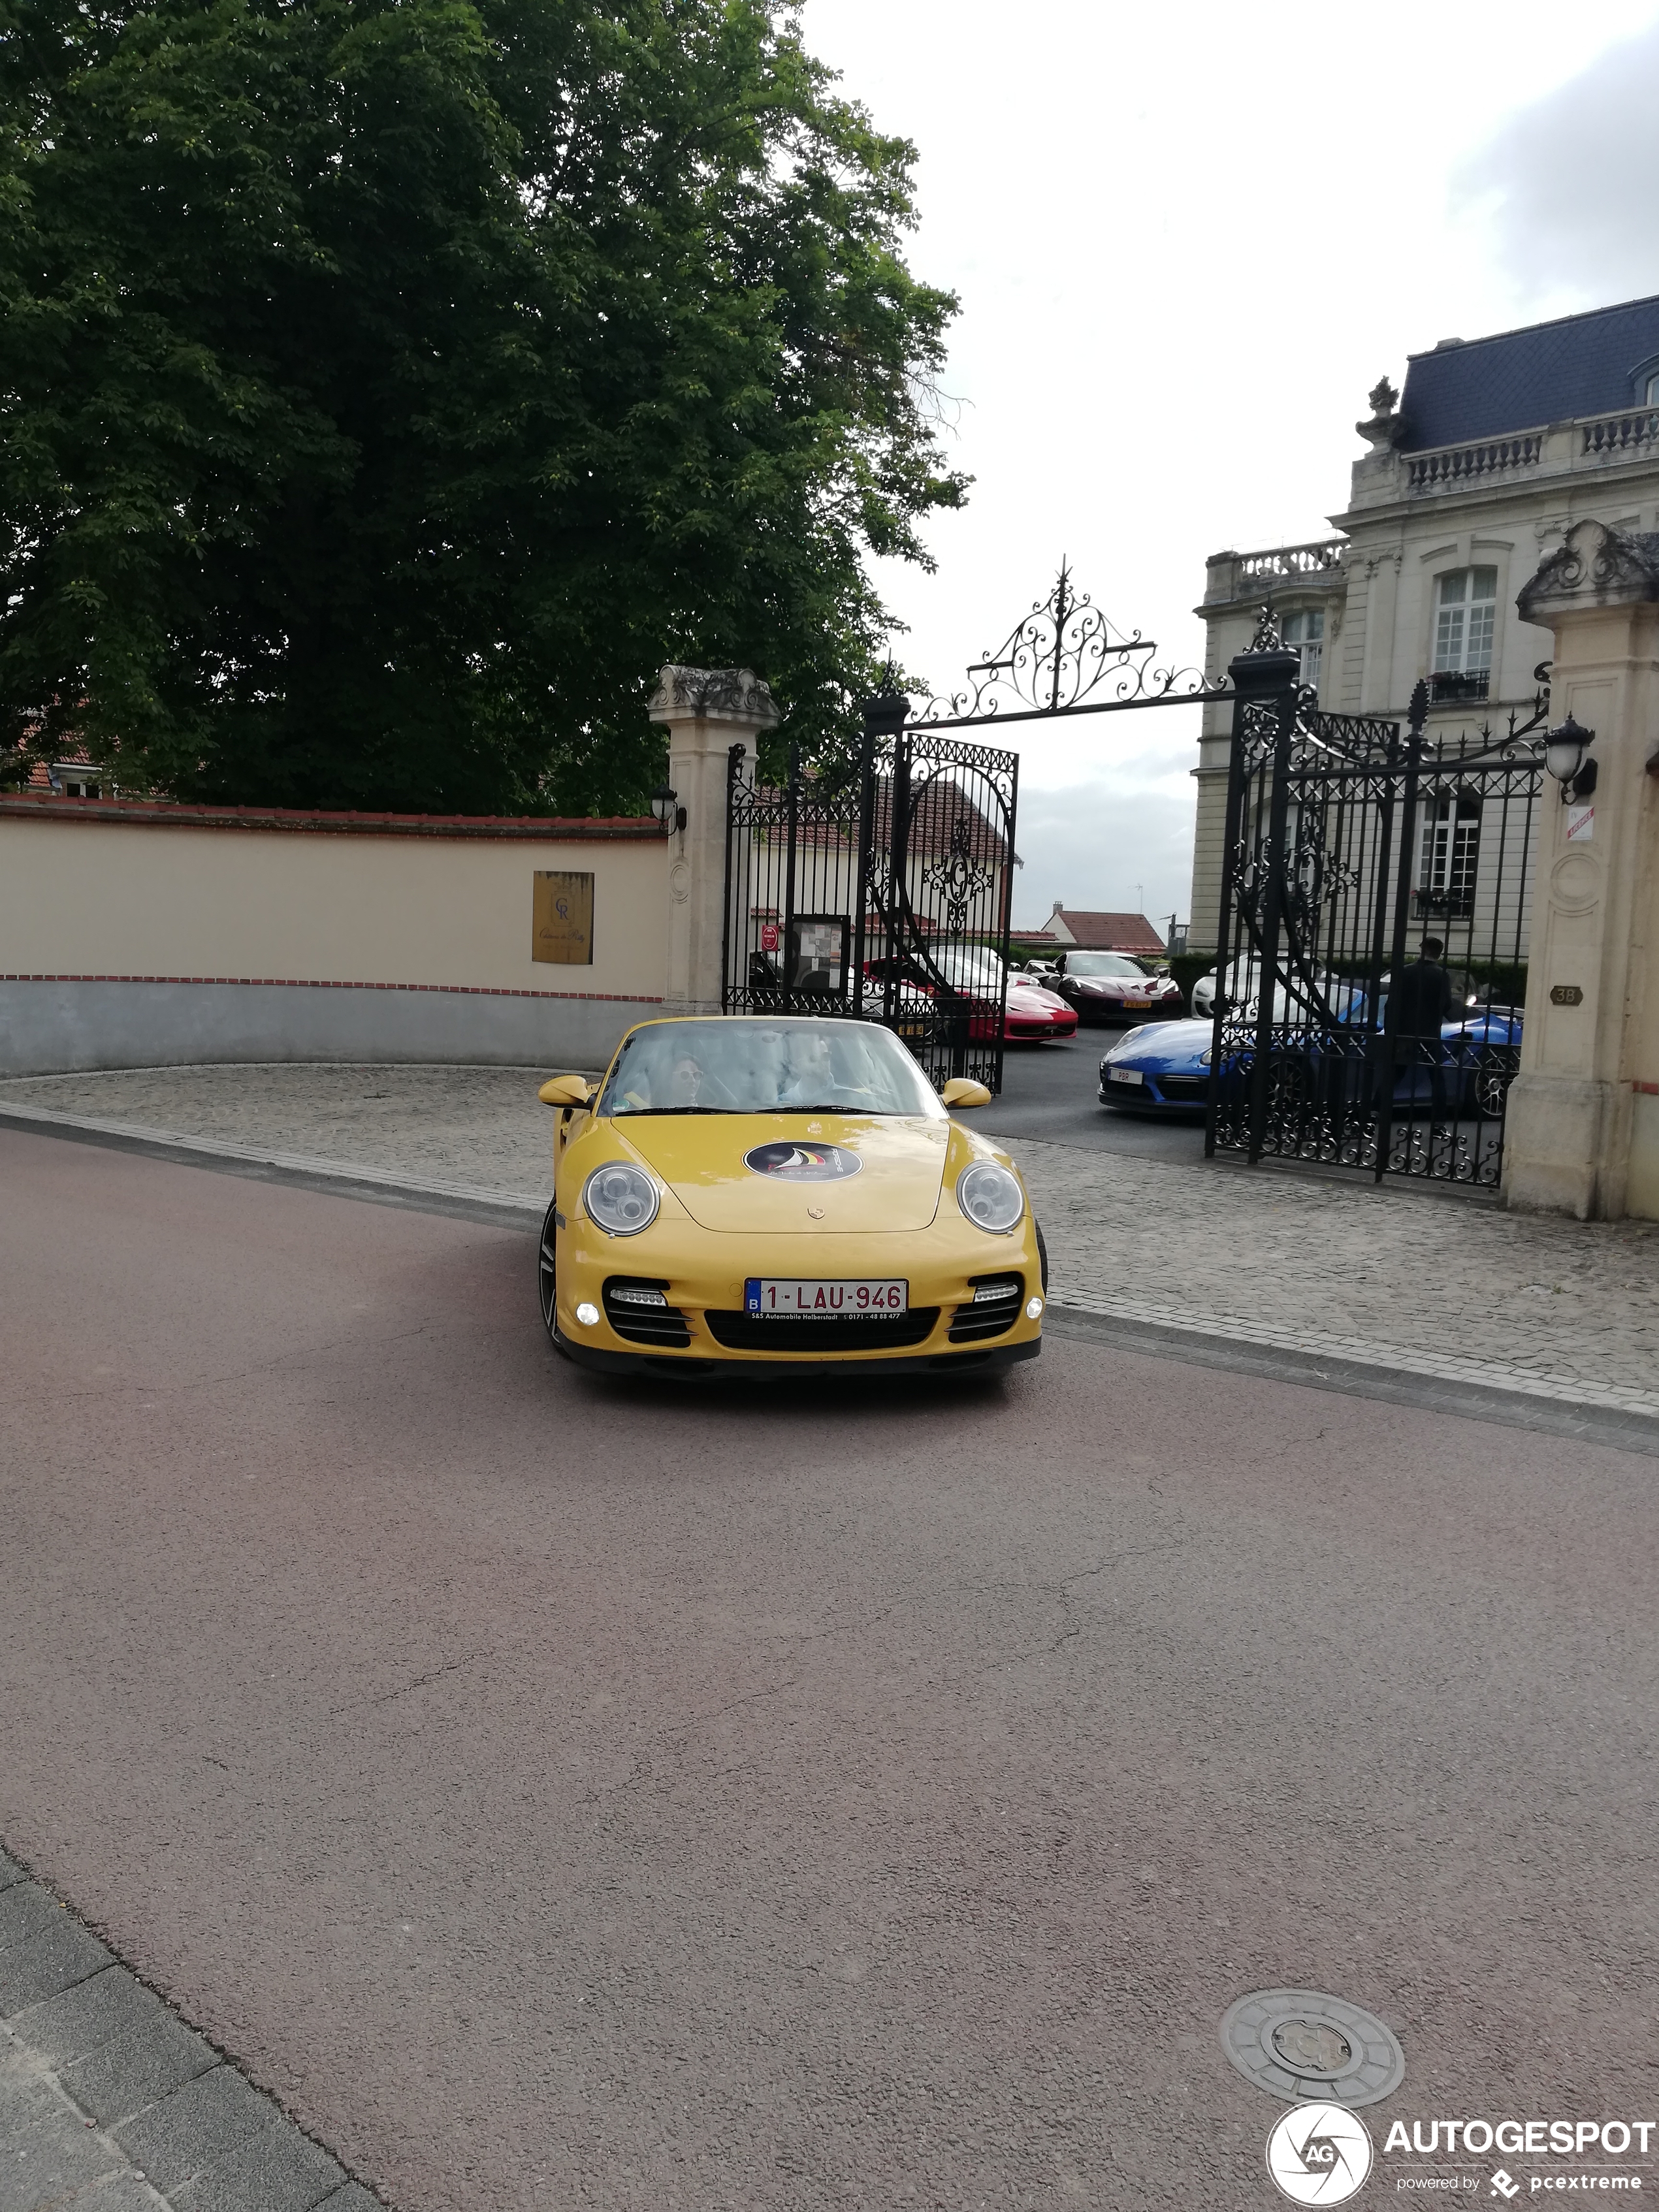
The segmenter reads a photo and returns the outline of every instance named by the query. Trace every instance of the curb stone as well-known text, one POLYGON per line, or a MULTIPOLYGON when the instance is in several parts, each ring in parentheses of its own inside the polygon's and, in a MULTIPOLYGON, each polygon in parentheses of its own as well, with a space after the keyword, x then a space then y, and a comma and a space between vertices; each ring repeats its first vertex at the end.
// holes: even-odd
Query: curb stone
POLYGON ((26 1866, 0 1849, 0 2141, 6 2212, 384 2212, 383 2202, 111 1953, 26 1866))

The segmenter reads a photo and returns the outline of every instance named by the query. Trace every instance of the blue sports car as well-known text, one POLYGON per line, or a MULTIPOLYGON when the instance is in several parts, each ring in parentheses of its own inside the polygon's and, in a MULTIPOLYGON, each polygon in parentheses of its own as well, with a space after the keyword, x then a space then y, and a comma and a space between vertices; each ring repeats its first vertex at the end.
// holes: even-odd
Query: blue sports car
MULTIPOLYGON (((1518 1009, 1488 1008, 1446 1023, 1441 1030, 1441 1070, 1428 1064, 1399 1066, 1394 1085, 1395 1109, 1409 1113, 1430 1107, 1438 1072, 1450 1112, 1493 1120, 1503 1114, 1504 1097, 1518 1062, 1522 1020, 1518 1009)), ((1173 1115, 1203 1114, 1206 1105, 1214 1030, 1211 1020, 1187 1020, 1149 1024, 1129 1033, 1100 1062, 1099 1098, 1105 1106, 1173 1115)), ((1366 1048, 1371 1042, 1362 1030, 1344 1024, 1326 1033, 1313 1030, 1278 1032, 1287 1063, 1333 1078, 1353 1097, 1363 1081, 1366 1048)), ((1232 1052, 1223 1071, 1224 1079, 1242 1079, 1251 1060, 1247 1048, 1232 1052)), ((1358 1024, 1365 1019, 1365 996, 1357 992, 1346 1010, 1358 1024)))

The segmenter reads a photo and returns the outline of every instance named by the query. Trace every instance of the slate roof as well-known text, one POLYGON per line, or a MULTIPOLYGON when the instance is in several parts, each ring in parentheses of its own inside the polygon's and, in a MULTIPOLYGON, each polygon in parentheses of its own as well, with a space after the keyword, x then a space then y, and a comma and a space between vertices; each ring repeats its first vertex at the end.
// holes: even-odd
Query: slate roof
POLYGON ((1641 404, 1638 374, 1659 368, 1659 300, 1656 295, 1409 356, 1401 407, 1404 432, 1399 448, 1407 453, 1502 435, 1582 416, 1615 413, 1641 404))

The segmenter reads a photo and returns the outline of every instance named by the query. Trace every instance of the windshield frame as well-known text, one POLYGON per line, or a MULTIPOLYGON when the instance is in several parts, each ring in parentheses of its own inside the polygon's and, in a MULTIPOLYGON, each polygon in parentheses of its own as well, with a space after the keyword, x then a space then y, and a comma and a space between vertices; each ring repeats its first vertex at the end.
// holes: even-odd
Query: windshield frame
POLYGON ((900 1038, 881 1023, 846 1018, 782 1014, 750 1016, 690 1016, 639 1024, 622 1040, 592 1109, 596 1118, 616 1121, 713 1115, 790 1119, 830 1114, 852 1118, 949 1120, 948 1110, 900 1038), (821 1037, 826 1046, 822 1070, 813 1067, 811 1054, 791 1052, 790 1037, 821 1037), (754 1039, 754 1049, 746 1054, 738 1039, 744 1030, 754 1039), (819 1072, 828 1078, 816 1095, 809 1095, 819 1072), (850 1076, 868 1079, 861 1084, 837 1079, 850 1076), (744 1078, 757 1086, 745 1092, 744 1078))

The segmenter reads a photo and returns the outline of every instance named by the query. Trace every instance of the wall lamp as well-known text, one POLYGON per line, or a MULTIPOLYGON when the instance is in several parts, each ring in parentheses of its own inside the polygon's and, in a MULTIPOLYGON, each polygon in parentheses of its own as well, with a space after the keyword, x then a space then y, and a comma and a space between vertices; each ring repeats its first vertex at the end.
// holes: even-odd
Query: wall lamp
POLYGON ((676 830, 683 832, 687 825, 687 809, 678 803, 678 795, 674 788, 665 782, 655 788, 650 795, 650 804, 653 814, 665 833, 676 830))
POLYGON ((1570 712, 1565 722, 1546 734, 1544 759, 1548 773, 1562 785, 1562 804, 1588 799, 1596 787, 1598 765, 1595 758, 1586 759, 1587 748, 1593 743, 1595 733, 1579 726, 1570 712))

